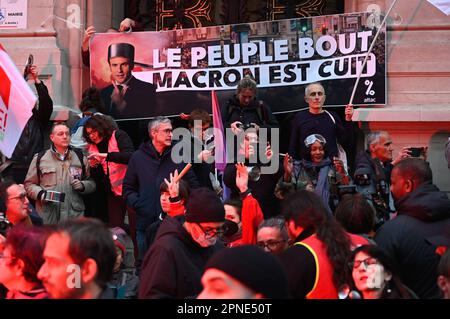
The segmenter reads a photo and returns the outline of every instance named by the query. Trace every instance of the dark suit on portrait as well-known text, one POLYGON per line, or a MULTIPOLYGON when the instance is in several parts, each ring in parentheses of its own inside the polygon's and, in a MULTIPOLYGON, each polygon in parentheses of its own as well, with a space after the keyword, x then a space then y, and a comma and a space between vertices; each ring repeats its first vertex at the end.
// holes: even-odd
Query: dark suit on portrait
POLYGON ((127 88, 125 93, 123 96, 123 100, 125 104, 121 109, 113 102, 111 98, 114 88, 113 84, 110 85, 101 90, 101 95, 108 114, 117 119, 146 118, 155 116, 156 100, 156 85, 142 81, 132 76, 131 77, 127 84, 127 88))

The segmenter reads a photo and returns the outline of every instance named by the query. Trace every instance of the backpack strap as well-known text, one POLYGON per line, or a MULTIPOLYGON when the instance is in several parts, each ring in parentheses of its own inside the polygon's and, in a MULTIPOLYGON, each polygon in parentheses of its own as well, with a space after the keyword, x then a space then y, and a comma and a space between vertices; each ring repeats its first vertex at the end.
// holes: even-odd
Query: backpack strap
POLYGON ((40 163, 42 158, 45 154, 47 150, 42 150, 44 151, 39 152, 37 156, 36 165, 37 175, 38 183, 36 184, 40 185, 41 174, 40 167, 40 163))
MULTIPOLYGON (((70 149, 74 151, 78 158, 81 164, 82 172, 82 179, 86 178, 85 177, 85 165, 83 159, 83 155, 82 150, 77 148, 71 147, 70 149)), ((40 167, 40 163, 42 158, 45 154, 48 151, 46 150, 45 150, 38 153, 36 163, 37 176, 38 180, 38 186, 40 183, 41 174, 40 167)))
POLYGON ((335 125, 336 123, 336 122, 334 118, 331 113, 326 110, 324 110, 329 116, 333 122, 335 125))

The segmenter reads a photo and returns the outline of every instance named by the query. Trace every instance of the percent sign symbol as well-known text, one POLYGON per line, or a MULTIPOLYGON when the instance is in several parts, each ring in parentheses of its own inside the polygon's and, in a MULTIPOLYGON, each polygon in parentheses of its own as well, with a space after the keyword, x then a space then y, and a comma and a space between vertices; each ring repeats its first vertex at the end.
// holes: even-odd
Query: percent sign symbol
POLYGON ((371 95, 371 96, 375 95, 375 91, 373 90, 372 89, 373 85, 373 81, 367 80, 365 82, 366 87, 367 85, 366 95, 371 95))

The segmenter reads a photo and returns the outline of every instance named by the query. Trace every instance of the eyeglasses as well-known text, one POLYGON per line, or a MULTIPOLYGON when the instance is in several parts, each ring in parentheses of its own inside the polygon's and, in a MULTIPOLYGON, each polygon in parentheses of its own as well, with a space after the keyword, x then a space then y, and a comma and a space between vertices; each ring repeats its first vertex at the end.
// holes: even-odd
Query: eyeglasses
POLYGON ((203 232, 204 233, 206 238, 218 237, 223 235, 225 231, 224 227, 214 228, 203 228, 198 222, 197 224, 203 232))
POLYGON ((173 130, 171 129, 167 129, 163 130, 158 130, 158 132, 162 132, 167 135, 171 134, 173 130))
POLYGON ((266 242, 262 241, 257 242, 257 246, 263 249, 267 247, 268 249, 272 251, 278 248, 280 244, 284 244, 287 242, 284 240, 276 241, 270 240, 266 242))
POLYGON ((89 130, 91 131, 86 130, 87 135, 90 136, 97 133, 99 132, 95 130, 89 130))
POLYGON ((364 266, 364 268, 366 268, 370 265, 378 264, 378 261, 374 258, 370 257, 363 260, 356 260, 349 263, 349 266, 354 269, 355 269, 359 268, 362 263, 364 266))
POLYGON ((11 200, 14 199, 20 199, 22 201, 26 201, 24 200, 28 197, 27 196, 26 192, 22 192, 22 193, 18 195, 13 197, 11 197, 7 198, 11 200))

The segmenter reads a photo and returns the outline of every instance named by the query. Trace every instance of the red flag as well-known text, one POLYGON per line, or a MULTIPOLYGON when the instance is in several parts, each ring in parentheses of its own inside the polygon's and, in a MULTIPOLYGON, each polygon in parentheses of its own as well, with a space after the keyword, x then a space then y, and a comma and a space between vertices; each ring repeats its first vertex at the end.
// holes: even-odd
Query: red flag
POLYGON ((37 98, 24 79, 21 73, 20 73, 11 59, 0 44, 0 151, 7 157, 11 157, 14 150, 24 128, 28 120, 32 115, 32 110, 36 102, 37 98))
POLYGON ((226 152, 224 140, 224 129, 222 120, 221 116, 221 112, 217 97, 215 90, 211 91, 212 107, 212 111, 214 131, 215 156, 215 166, 218 171, 224 171, 226 164, 226 152))
POLYGON ((5 72, 1 67, 0 70, 0 97, 5 105, 7 110, 9 107, 9 99, 10 93, 11 83, 8 77, 5 72))

